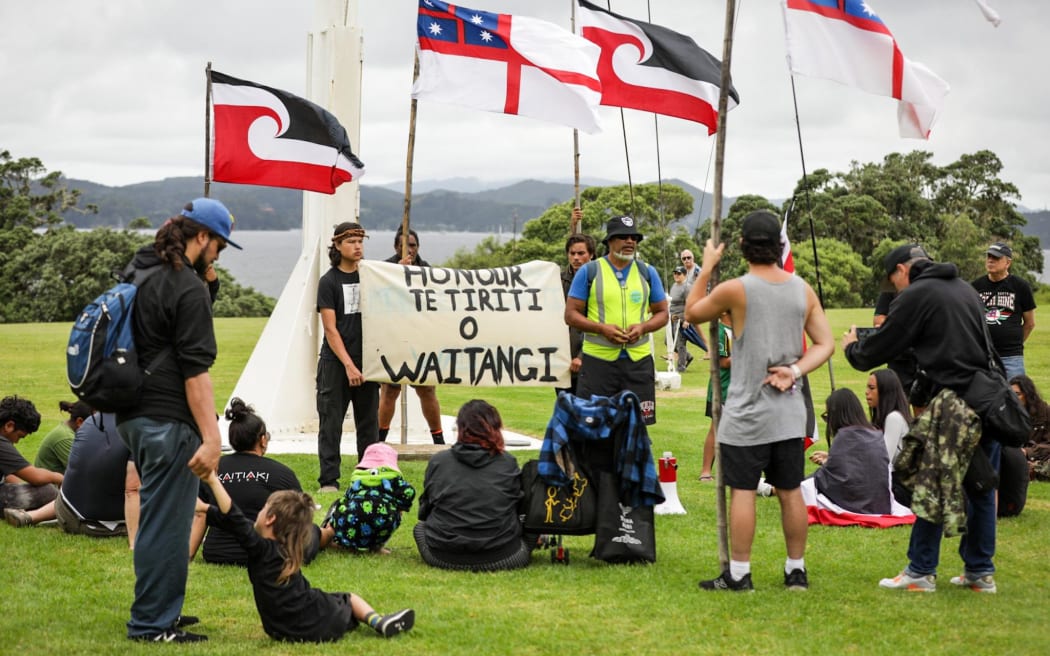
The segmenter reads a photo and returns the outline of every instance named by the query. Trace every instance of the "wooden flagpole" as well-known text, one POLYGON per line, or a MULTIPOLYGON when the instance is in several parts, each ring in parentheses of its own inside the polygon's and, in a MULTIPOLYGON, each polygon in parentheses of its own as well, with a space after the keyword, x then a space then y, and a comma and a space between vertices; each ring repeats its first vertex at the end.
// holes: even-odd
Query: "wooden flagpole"
POLYGON ((205 162, 204 185, 204 197, 209 197, 210 193, 211 175, 211 114, 210 110, 212 101, 212 91, 211 62, 209 61, 206 66, 206 91, 205 114, 205 162))
MULTIPOLYGON (((410 224, 410 213, 412 193, 414 150, 417 109, 417 100, 413 97, 410 102, 410 119, 406 161, 406 176, 402 223, 401 258, 403 259, 408 256, 408 243, 410 224)), ((401 444, 407 444, 408 426, 407 385, 402 382, 400 395, 401 439, 401 444)), ((420 68, 418 50, 414 58, 413 83, 417 80, 420 68)))
MULTIPOLYGON (((731 87, 731 59, 736 5, 735 0, 727 0, 720 84, 719 115, 716 144, 713 208, 711 239, 716 246, 720 241, 725 146, 729 91, 731 87)), ((716 497, 720 563, 724 572, 729 565, 728 529, 724 479, 719 447, 716 439, 715 450, 717 464, 716 471, 716 497)), ((717 352, 718 338, 718 319, 711 322, 708 342, 715 351, 710 362, 711 379, 709 384, 713 386, 712 419, 716 435, 720 418, 722 401, 717 352)), ((716 267, 711 276, 711 286, 718 285, 720 268, 716 267)))

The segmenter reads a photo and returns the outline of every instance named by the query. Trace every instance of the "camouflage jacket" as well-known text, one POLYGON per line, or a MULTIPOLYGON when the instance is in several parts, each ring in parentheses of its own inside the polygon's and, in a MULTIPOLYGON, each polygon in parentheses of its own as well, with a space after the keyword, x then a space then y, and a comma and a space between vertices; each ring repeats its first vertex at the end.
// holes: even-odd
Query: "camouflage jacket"
POLYGON ((981 438, 981 419, 957 394, 944 388, 932 401, 901 441, 901 448, 894 460, 894 469, 903 484, 913 491, 912 510, 915 515, 933 523, 944 525, 944 535, 949 537, 965 533, 966 523, 963 481, 972 456, 981 438))

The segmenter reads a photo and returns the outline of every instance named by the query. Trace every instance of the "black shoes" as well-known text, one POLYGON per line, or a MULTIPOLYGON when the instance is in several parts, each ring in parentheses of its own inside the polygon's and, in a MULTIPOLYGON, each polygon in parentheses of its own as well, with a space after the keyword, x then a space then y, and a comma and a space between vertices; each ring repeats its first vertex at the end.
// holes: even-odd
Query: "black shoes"
POLYGON ((785 573, 784 582, 786 589, 791 590, 808 590, 809 586, 807 573, 805 569, 794 569, 789 573, 785 573))
POLYGON ((176 628, 172 628, 156 633, 128 636, 132 640, 146 642, 171 643, 190 643, 207 641, 207 636, 188 632, 176 628))
POLYGON ((723 590, 737 592, 749 592, 754 590, 750 573, 739 580, 734 580, 728 570, 721 573, 719 577, 709 580, 703 580, 699 582, 699 587, 704 590, 723 590))
POLYGON ((199 623, 200 621, 199 617, 190 615, 180 615, 173 626, 177 629, 179 629, 194 625, 199 623))
POLYGON ((404 609, 397 612, 387 615, 382 616, 378 621, 373 628, 381 635, 386 638, 390 638, 400 633, 405 632, 411 629, 414 623, 414 611, 411 609, 404 609))

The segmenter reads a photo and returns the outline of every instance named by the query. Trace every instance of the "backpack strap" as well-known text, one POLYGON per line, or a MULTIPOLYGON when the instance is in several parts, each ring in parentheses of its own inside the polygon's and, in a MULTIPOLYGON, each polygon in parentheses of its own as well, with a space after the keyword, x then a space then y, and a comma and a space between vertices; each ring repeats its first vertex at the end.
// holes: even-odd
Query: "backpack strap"
MULTIPOLYGON (((651 274, 649 264, 638 260, 634 260, 639 272, 645 282, 651 286, 651 274)), ((588 285, 593 282, 597 275, 599 263, 597 259, 589 261, 586 265, 587 277, 588 285)))

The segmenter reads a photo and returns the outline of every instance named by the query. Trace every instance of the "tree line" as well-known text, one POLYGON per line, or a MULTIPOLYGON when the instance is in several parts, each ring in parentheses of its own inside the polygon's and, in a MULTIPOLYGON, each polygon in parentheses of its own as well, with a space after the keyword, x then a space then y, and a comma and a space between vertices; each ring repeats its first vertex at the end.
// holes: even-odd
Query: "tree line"
MULTIPOLYGON (((818 169, 797 182, 791 198, 778 205, 759 195, 738 196, 721 225, 721 240, 727 245, 719 273, 723 280, 743 274, 747 268, 737 245, 742 218, 754 210, 767 209, 788 218, 788 232, 797 273, 817 288, 817 262, 824 304, 829 308, 873 306, 883 274, 882 259, 895 246, 912 241, 922 244, 934 259, 957 263, 962 279, 971 280, 984 274, 984 250, 996 240, 1011 243, 1014 253, 1012 272, 1039 286, 1035 274, 1043 271, 1044 262, 1039 238, 1021 232, 1027 221, 1014 205, 1021 200, 1017 186, 1001 179, 1002 163, 994 153, 983 149, 944 166, 933 165, 931 152, 891 153, 878 163, 853 163, 846 172, 818 169), (811 231, 815 238, 817 257, 813 254, 811 231)), ((647 185, 588 188, 581 193, 582 231, 602 240, 607 218, 628 213, 636 219, 645 238, 638 247, 642 258, 657 267, 666 282, 683 248, 690 248, 699 257, 712 228, 710 218, 692 235, 678 221, 693 211, 692 198, 677 185, 647 185)), ((568 234, 572 202, 552 206, 544 214, 526 223, 521 238, 502 243, 493 238, 478 245, 473 252, 460 251, 449 265, 466 268, 511 264, 536 258, 564 263, 564 243, 568 234)))
MULTIPOLYGON (((134 231, 135 227, 148 227, 148 223, 132 223, 125 231, 104 228, 82 231, 63 221, 62 214, 72 210, 87 213, 95 211, 92 206, 79 207, 79 191, 67 189, 57 171, 48 173, 38 158, 15 158, 6 150, 0 152, 0 323, 45 322, 72 322, 83 307, 116 282, 115 273, 123 270, 139 247, 152 242, 152 236, 134 231)), ((222 267, 216 267, 222 287, 213 308, 214 316, 268 316, 274 307, 274 300, 252 289, 241 286, 222 267)))
MULTIPOLYGON (((1014 207, 1021 197, 1015 185, 1001 179, 1002 163, 994 153, 983 149, 944 166, 933 165, 931 152, 891 153, 878 163, 854 163, 844 172, 819 169, 797 182, 792 197, 779 206, 760 195, 743 195, 734 202, 720 228, 726 247, 720 274, 724 280, 747 270, 736 245, 741 218, 755 209, 769 209, 786 217, 797 272, 821 291, 826 307, 856 307, 873 305, 883 273, 881 260, 894 246, 911 241, 923 244, 935 259, 957 263, 965 280, 982 275, 985 247, 994 241, 1008 241, 1014 248, 1013 272, 1034 284, 1044 265, 1039 238, 1022 233, 1026 220, 1014 207), (813 254, 811 228, 815 238, 820 280, 813 254)), ((58 171, 48 173, 38 158, 15 158, 7 151, 0 151, 0 322, 70 321, 85 304, 114 283, 113 272, 121 270, 136 250, 151 239, 132 230, 149 224, 132 222, 127 230, 100 228, 81 232, 62 220, 63 214, 94 212, 92 205, 80 206, 80 191, 66 188, 58 171)), ((693 212, 693 197, 677 184, 645 184, 632 186, 590 187, 581 191, 582 230, 601 241, 608 218, 625 214, 633 215, 645 237, 639 247, 641 257, 655 266, 667 282, 682 250, 689 247, 698 257, 711 229, 710 219, 691 234, 681 221, 693 212)), ((490 268, 539 259, 563 264, 573 202, 554 203, 538 216, 525 222, 521 236, 502 243, 494 236, 484 240, 472 251, 462 249, 445 265, 457 268, 490 268)), ((225 270, 218 269, 224 286, 214 307, 215 316, 268 316, 275 302, 271 298, 237 284, 225 270)))

